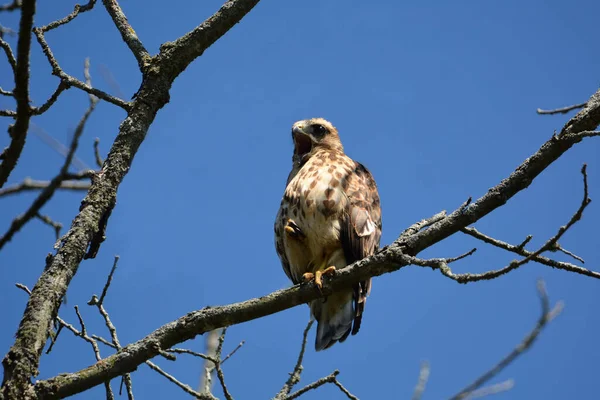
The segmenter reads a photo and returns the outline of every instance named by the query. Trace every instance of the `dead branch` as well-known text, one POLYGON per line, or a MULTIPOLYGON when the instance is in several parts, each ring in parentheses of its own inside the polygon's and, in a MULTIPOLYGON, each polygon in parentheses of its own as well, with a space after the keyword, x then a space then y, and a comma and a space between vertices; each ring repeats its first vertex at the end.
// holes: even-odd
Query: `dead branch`
POLYGON ((544 282, 540 279, 537 286, 538 292, 541 302, 541 314, 539 319, 533 329, 514 350, 488 371, 451 398, 451 400, 458 400, 466 398, 485 383, 494 377, 532 346, 538 336, 547 325, 551 321, 561 312, 564 306, 562 302, 558 302, 551 310, 544 282))
POLYGON ((17 10, 17 9, 21 8, 22 4, 22 0, 14 0, 10 3, 8 3, 0 6, 0 12, 11 11, 17 10))
MULTIPOLYGON (((48 189, 52 181, 47 181, 33 180, 29 178, 25 178, 21 183, 10 186, 0 189, 0 197, 19 193, 29 191, 48 189)), ((77 191, 88 190, 92 184, 88 182, 82 182, 71 180, 66 180, 61 182, 56 188, 56 190, 60 189, 77 191)), ((93 175, 88 171, 84 171, 76 175, 70 175, 78 179, 88 179, 93 175)))
MULTIPOLYGON (((1 391, 8 397, 19 398, 31 391, 30 377, 35 374, 44 345, 48 337, 48 329, 57 316, 59 304, 85 255, 94 255, 86 251, 92 238, 106 225, 110 211, 116 202, 117 189, 131 166, 134 157, 157 113, 169 101, 169 92, 173 82, 188 66, 195 59, 236 24, 257 4, 259 0, 232 0, 226 2, 217 12, 188 34, 177 40, 161 46, 159 54, 152 58, 152 67, 145 70, 141 85, 133 101, 126 103, 71 78, 60 69, 45 40, 43 27, 34 30, 36 37, 53 68, 53 72, 69 84, 122 107, 127 111, 127 117, 120 126, 120 130, 109 152, 101 172, 94 181, 82 203, 79 213, 72 222, 71 227, 59 243, 56 255, 50 259, 29 299, 13 345, 3 360, 4 378, 1 391), (43 282, 52 282, 51 287, 43 282)), ((48 387, 48 395, 55 390, 48 387)))
POLYGON ((306 348, 307 339, 308 333, 314 322, 312 318, 308 323, 303 333, 300 351, 297 360, 296 364, 288 379, 282 388, 274 398, 274 400, 278 400, 286 398, 296 384, 300 381, 301 375, 303 368, 302 363, 306 348))
POLYGON ((150 61, 151 57, 146 49, 131 26, 116 0, 103 0, 104 5, 109 14, 120 33, 123 40, 127 45, 135 57, 139 65, 140 71, 144 72, 150 61))
MULTIPOLYGON (((17 393, 29 390, 28 379, 37 368, 42 347, 47 338, 47 328, 56 315, 58 309, 57 300, 63 297, 85 254, 92 237, 105 228, 109 213, 115 203, 117 189, 131 165, 132 160, 156 114, 168 102, 170 84, 191 62, 243 17, 258 1, 233 0, 228 2, 214 15, 191 32, 174 42, 163 45, 158 55, 150 60, 153 67, 146 70, 142 84, 135 98, 126 109, 128 114, 110 151, 101 172, 94 181, 71 228, 63 238, 56 256, 51 258, 31 296, 13 346, 5 359, 5 388, 9 382, 17 393), (42 283, 48 281, 52 277, 52 290, 42 283)), ((138 365, 159 353, 160 348, 166 348, 203 332, 267 315, 306 302, 363 279, 400 269, 415 260, 414 256, 424 249, 442 240, 493 211, 526 187, 549 165, 586 136, 580 133, 595 129, 600 121, 600 91, 594 95, 583 109, 567 123, 559 135, 548 141, 510 176, 472 204, 466 204, 451 214, 403 240, 401 245, 392 245, 377 254, 341 270, 333 281, 326 284, 321 293, 311 284, 276 292, 263 298, 227 306, 197 311, 187 315, 183 324, 179 320, 166 325, 139 342, 126 352, 121 351, 111 357, 109 362, 100 363, 74 376, 69 374, 36 383, 35 389, 39 395, 51 397, 71 395, 132 370, 138 365)))
POLYGON ((60 237, 60 232, 63 226, 62 224, 51 219, 49 216, 36 213, 35 217, 54 229, 56 238, 57 241, 60 237))
POLYGON ((20 6, 21 10, 21 17, 19 25, 19 35, 17 47, 16 65, 13 61, 14 57, 11 57, 8 45, 2 39, 1 43, 14 70, 15 86, 13 93, 17 104, 14 123, 9 128, 9 133, 11 140, 9 145, 0 155, 0 189, 5 184, 16 165, 24 146, 31 116, 31 108, 29 104, 29 89, 30 59, 31 37, 30 33, 33 25, 33 20, 36 8, 36 4, 35 0, 23 0, 20 6))
POLYGON ((586 103, 580 103, 582 104, 578 104, 561 108, 549 110, 544 110, 539 108, 535 111, 539 114, 544 115, 565 114, 571 111, 576 109, 580 109, 586 106, 588 104, 586 103))
POLYGON ((127 110, 129 109, 129 103, 95 88, 90 85, 79 80, 69 75, 60 67, 49 46, 45 38, 45 33, 68 23, 82 13, 91 10, 94 6, 97 0, 90 0, 86 5, 82 6, 76 4, 73 12, 61 19, 50 23, 48 25, 33 28, 33 31, 42 50, 52 68, 52 74, 60 78, 64 85, 68 88, 72 86, 80 89, 103 100, 127 110))
MULTIPOLYGON (((90 97, 90 105, 79 122, 76 128, 63 164, 58 174, 51 180, 34 201, 27 211, 13 220, 8 230, 0 239, 0 249, 11 240, 14 235, 28 222, 37 215, 43 206, 51 199, 58 187, 72 175, 67 173, 71 164, 78 146, 80 138, 84 130, 86 123, 96 107, 97 99, 90 97)), ((89 65, 87 61, 85 70, 89 70, 89 65)), ((19 187, 23 191, 24 185, 19 187)))
POLYGON ((416 385, 412 396, 412 400, 420 400, 425 389, 427 382, 429 378, 430 371, 430 367, 429 362, 425 361, 421 363, 421 365, 417 385, 416 385))

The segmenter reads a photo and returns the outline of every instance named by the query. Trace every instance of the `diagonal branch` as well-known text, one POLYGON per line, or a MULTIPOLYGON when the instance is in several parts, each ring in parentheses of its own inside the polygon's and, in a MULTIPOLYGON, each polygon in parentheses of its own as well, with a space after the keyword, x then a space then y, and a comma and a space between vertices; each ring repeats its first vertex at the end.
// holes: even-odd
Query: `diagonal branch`
POLYGON ((531 260, 551 267, 568 271, 600 279, 600 273, 566 262, 557 261, 541 255, 533 257, 532 258, 533 252, 524 249, 523 246, 515 246, 497 239, 491 237, 480 232, 476 229, 472 227, 466 227, 461 229, 462 232, 484 242, 500 248, 520 255, 524 257, 531 257, 531 260))
POLYGON ((290 376, 282 388, 274 398, 274 400, 280 400, 286 398, 289 394, 295 385, 300 382, 301 375, 303 368, 302 363, 306 347, 308 333, 315 320, 311 319, 304 330, 303 335, 302 342, 300 350, 296 364, 293 371, 289 374, 290 376))
MULTIPOLYGON (((24 146, 31 116, 31 108, 29 104, 29 89, 31 33, 36 6, 35 0, 24 0, 21 6, 21 15, 17 48, 16 67, 14 71, 15 87, 13 92, 16 100, 17 106, 15 118, 15 123, 9 127, 9 132, 11 139, 9 146, 0 154, 0 188, 5 184, 9 176, 15 167, 19 159, 24 146)), ((6 47, 2 45, 7 53, 10 62, 12 60, 6 47)))
POLYGON ((451 400, 460 400, 466 398, 476 390, 499 373, 533 345, 538 336, 548 323, 554 319, 563 309, 563 303, 559 302, 550 310, 549 301, 545 288, 544 282, 540 280, 538 283, 538 292, 541 302, 541 315, 533 329, 514 350, 488 371, 478 378, 472 383, 451 398, 451 400))
MULTIPOLYGON (((131 166, 134 157, 158 111, 168 102, 170 86, 175 78, 194 59, 250 11, 257 1, 240 0, 228 2, 214 15, 189 34, 174 42, 162 45, 160 55, 152 59, 152 67, 147 70, 137 95, 128 109, 128 115, 123 123, 101 171, 95 180, 69 230, 60 243, 57 254, 51 257, 30 298, 12 348, 5 358, 5 382, 18 380, 20 390, 27 391, 26 383, 38 366, 41 350, 47 339, 48 328, 56 316, 59 303, 85 254, 90 241, 106 222, 108 213, 114 205, 118 187, 131 166)), ((191 313, 179 320, 164 326, 141 341, 131 345, 116 354, 80 373, 64 375, 36 383, 35 390, 49 397, 74 394, 114 377, 133 370, 137 365, 158 354, 157 343, 164 349, 203 332, 256 318, 301 304, 369 277, 397 270, 411 262, 398 246, 390 246, 386 250, 341 270, 333 281, 325 285, 321 295, 314 285, 298 286, 257 299, 229 306, 212 308, 191 313), (151 345, 146 339, 153 339, 151 345)), ((515 194, 524 189, 548 166, 583 138, 577 133, 595 129, 600 119, 600 91, 591 98, 586 107, 569 121, 560 136, 550 140, 535 154, 521 165, 512 175, 475 202, 408 238, 402 245, 413 255, 451 235, 502 205, 515 194)))
POLYGON ((83 132, 88 119, 96 107, 97 99, 90 97, 90 105, 79 122, 75 130, 69 149, 62 166, 59 172, 42 191, 34 201, 27 211, 13 220, 9 228, 5 234, 0 237, 0 251, 12 238, 26 223, 37 215, 41 209, 52 197, 57 188, 69 177, 68 169, 71 164, 78 146, 79 140, 83 132))
MULTIPOLYGON (((56 68, 57 64, 44 38, 42 30, 38 28, 34 32, 46 56, 53 67, 53 71, 69 84, 81 88, 98 97, 126 108, 127 115, 100 171, 82 202, 79 213, 73 220, 69 230, 57 245, 57 254, 48 259, 45 267, 28 301, 12 347, 3 359, 4 375, 1 393, 11 392, 12 397, 21 398, 32 390, 30 380, 37 370, 41 354, 48 337, 49 328, 56 318, 61 301, 84 256, 93 257, 98 250, 99 242, 98 233, 104 231, 111 211, 116 203, 116 193, 124 177, 130 169, 135 156, 159 110, 169 101, 169 92, 175 78, 196 58, 244 17, 260 0, 230 0, 220 10, 193 31, 198 33, 186 35, 187 39, 168 44, 168 52, 164 47, 161 55, 152 58, 152 67, 144 71, 141 85, 132 103, 125 103, 71 79, 56 68), (88 253, 87 249, 93 240, 96 244, 93 252, 88 253)), ((65 388, 45 388, 51 392, 59 392, 65 388)), ((82 388, 91 381, 83 380, 77 387, 82 388)), ((79 389, 66 388, 73 393, 79 389)))
POLYGON ((561 108, 549 110, 545 110, 538 108, 536 112, 541 115, 565 114, 571 111, 576 109, 580 109, 586 106, 588 104, 586 103, 580 103, 582 104, 578 104, 561 108))
POLYGON ((0 12, 11 11, 17 10, 17 9, 21 8, 22 4, 22 0, 14 0, 10 3, 4 4, 0 6, 0 12))
MULTIPOLYGON (((129 109, 130 104, 119 98, 92 87, 89 83, 83 82, 69 75, 60 67, 49 46, 45 38, 45 33, 66 24, 70 22, 80 14, 84 12, 89 11, 94 7, 96 0, 90 0, 87 4, 82 6, 76 4, 72 13, 61 19, 52 22, 47 25, 41 27, 37 27, 33 29, 35 36, 52 68, 52 74, 60 78, 62 84, 66 87, 60 91, 67 89, 72 86, 80 89, 103 100, 118 106, 126 110, 129 109)), ((52 96, 49 101, 52 101, 52 96)))
POLYGON ((103 4, 111 17, 117 28, 121 34, 122 38, 136 58, 141 72, 143 72, 149 63, 151 57, 137 36, 134 30, 129 23, 121 8, 116 0, 103 0, 103 4))

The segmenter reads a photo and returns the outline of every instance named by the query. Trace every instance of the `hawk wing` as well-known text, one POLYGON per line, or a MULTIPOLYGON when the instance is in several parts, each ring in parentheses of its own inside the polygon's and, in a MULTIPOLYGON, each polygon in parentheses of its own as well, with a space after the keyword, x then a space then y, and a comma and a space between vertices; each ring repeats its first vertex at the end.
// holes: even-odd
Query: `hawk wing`
MULTIPOLYGON (((382 229, 380 200, 376 184, 370 172, 361 164, 355 161, 355 169, 347 176, 348 186, 346 193, 348 200, 345 211, 340 222, 340 238, 345 257, 348 265, 375 253, 379 247, 382 229)), ((366 299, 371 287, 371 279, 360 282, 353 287, 354 292, 355 314, 352 332, 353 336, 359 331, 366 299)))
MULTIPOLYGON (((280 208, 278 212, 274 226, 276 251, 280 259, 282 267, 286 275, 294 284, 301 283, 295 279, 291 271, 290 263, 286 255, 283 238, 284 233, 284 229, 287 213, 289 206, 289 200, 284 196, 280 204, 280 208)), ((287 186, 297 173, 300 167, 298 163, 294 161, 292 169, 287 177, 286 188, 287 186)))

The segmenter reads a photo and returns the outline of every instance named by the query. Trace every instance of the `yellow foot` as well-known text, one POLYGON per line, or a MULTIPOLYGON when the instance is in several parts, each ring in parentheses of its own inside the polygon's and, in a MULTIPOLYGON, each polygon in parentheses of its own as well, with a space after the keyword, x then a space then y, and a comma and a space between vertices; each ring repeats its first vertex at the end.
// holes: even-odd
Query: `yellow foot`
POLYGON ((303 274, 303 278, 305 282, 310 282, 308 281, 314 280, 315 284, 321 290, 323 285, 322 278, 324 275, 328 276, 332 276, 335 274, 336 268, 335 266, 331 266, 323 270, 317 270, 314 274, 310 272, 303 274))
POLYGON ((302 237, 302 239, 305 235, 296 223, 296 222, 291 219, 288 219, 284 228, 285 232, 292 237, 297 238, 302 237))

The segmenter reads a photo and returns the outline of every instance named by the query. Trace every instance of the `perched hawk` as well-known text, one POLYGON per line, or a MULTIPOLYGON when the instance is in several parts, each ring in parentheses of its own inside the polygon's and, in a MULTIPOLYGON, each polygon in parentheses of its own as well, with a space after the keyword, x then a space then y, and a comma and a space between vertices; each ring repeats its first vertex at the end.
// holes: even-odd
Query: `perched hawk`
MULTIPOLYGON (((381 216, 380 201, 375 181, 370 173, 364 166, 345 155, 337 130, 329 121, 319 118, 295 122, 292 129, 294 145, 293 164, 275 223, 275 239, 276 249, 284 270, 294 284, 313 279, 318 287, 322 286, 322 275, 334 273, 335 269, 340 269, 375 252, 379 246, 381 234, 381 216)), ((317 351, 328 348, 338 341, 343 342, 350 333, 355 334, 359 331, 366 298, 370 291, 371 279, 357 283, 353 288, 334 293, 324 299, 317 299, 310 304, 311 312, 318 322, 315 346, 317 351)))

